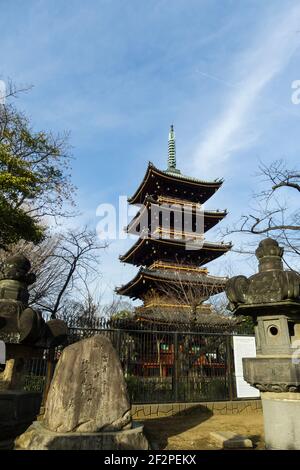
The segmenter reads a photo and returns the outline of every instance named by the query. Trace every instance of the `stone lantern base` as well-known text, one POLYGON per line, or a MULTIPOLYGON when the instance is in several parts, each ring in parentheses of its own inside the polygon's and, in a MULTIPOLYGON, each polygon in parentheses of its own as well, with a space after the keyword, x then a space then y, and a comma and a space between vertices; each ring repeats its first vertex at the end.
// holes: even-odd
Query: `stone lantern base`
POLYGON ((265 437, 266 449, 282 450, 300 450, 300 393, 287 393, 263 392, 261 395, 264 419, 265 437))
POLYGON ((9 449, 13 447, 14 440, 19 434, 23 433, 37 416, 39 412, 41 400, 41 393, 11 390, 7 390, 5 391, 0 391, 0 449, 9 449))

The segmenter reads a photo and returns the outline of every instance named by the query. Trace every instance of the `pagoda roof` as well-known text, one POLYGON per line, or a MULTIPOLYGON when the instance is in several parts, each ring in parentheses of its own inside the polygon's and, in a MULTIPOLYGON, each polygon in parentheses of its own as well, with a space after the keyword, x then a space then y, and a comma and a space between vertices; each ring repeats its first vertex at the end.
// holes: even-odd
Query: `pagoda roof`
POLYGON ((240 317, 235 317, 218 313, 213 308, 210 304, 204 303, 197 308, 196 314, 191 320, 190 307, 180 308, 168 307, 164 305, 149 308, 147 307, 137 307, 133 313, 126 316, 116 316, 109 319, 101 319, 101 325, 109 328, 126 329, 130 335, 140 334, 141 331, 161 332, 166 336, 169 331, 172 336, 174 331, 183 333, 190 332, 205 332, 214 334, 218 333, 231 332, 253 334, 252 330, 247 328, 245 330, 245 325, 240 317))
POLYGON ((152 162, 149 162, 145 175, 140 185, 132 197, 127 200, 131 204, 142 204, 144 201, 146 196, 158 194, 158 189, 160 189, 160 195, 162 192, 159 182, 165 186, 164 191, 165 194, 179 196, 177 195, 187 194, 186 198, 191 201, 203 203, 213 195, 218 188, 222 185, 223 181, 222 179, 215 180, 210 182, 183 175, 178 171, 166 170, 166 172, 155 167, 152 162))
POLYGON ((175 261, 178 263, 185 261, 186 263, 200 266, 209 262, 228 252, 232 248, 232 243, 215 243, 204 241, 203 245, 198 249, 196 249, 194 244, 184 239, 178 239, 172 238, 168 239, 164 238, 152 238, 144 237, 138 239, 136 242, 124 255, 120 256, 121 261, 133 264, 137 266, 150 266, 154 261, 168 260, 175 261))
POLYGON ((211 295, 223 292, 226 283, 228 279, 224 277, 211 276, 203 273, 188 272, 184 272, 172 270, 168 271, 160 269, 156 270, 141 268, 136 275, 131 281, 117 289, 117 293, 121 295, 125 295, 135 299, 142 298, 150 289, 158 286, 167 285, 171 283, 183 285, 187 284, 196 286, 203 289, 203 295, 207 296, 207 288, 211 289, 211 295))
POLYGON ((202 304, 197 309, 197 313, 193 319, 193 323, 191 323, 191 319, 190 308, 181 308, 175 309, 174 307, 160 306, 149 308, 140 307, 135 310, 135 320, 144 323, 149 323, 157 325, 168 325, 170 324, 177 328, 181 325, 185 327, 192 324, 194 328, 204 327, 205 328, 214 328, 218 327, 223 331, 231 327, 232 329, 239 321, 233 317, 229 317, 215 312, 210 304, 202 304))
MULTIPOLYGON (((133 218, 124 230, 128 233, 138 234, 134 231, 133 227, 138 225, 141 219, 145 216, 145 212, 151 210, 151 204, 159 205, 159 202, 154 200, 155 199, 148 197, 138 212, 133 218)), ((209 230, 222 220, 228 214, 226 210, 221 211, 217 210, 213 211, 214 210, 204 210, 204 230, 205 232, 209 230)), ((176 212, 181 212, 180 204, 184 205, 185 201, 178 201, 177 205, 174 201, 173 206, 170 210, 176 212)), ((192 204, 191 206, 191 212, 193 209, 192 204)))

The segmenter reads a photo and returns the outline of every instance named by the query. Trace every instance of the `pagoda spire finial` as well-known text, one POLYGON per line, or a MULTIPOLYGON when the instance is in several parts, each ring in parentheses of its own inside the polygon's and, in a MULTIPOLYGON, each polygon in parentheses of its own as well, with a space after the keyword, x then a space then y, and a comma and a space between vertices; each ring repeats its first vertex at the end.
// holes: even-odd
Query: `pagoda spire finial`
POLYGON ((180 173, 180 172, 176 167, 176 146, 175 133, 173 123, 170 127, 168 143, 168 167, 167 171, 175 173, 180 173))
POLYGON ((168 142, 168 170, 172 170, 176 169, 176 145, 174 128, 173 123, 170 127, 169 137, 168 142))

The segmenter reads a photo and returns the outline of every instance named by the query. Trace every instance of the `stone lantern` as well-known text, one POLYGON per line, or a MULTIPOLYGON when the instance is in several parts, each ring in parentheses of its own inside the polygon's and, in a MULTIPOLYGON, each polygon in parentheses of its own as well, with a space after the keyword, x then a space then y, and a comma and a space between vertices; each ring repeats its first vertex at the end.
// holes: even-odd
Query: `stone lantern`
POLYGON ((25 391, 23 386, 26 359, 43 358, 44 351, 52 349, 66 340, 67 326, 64 322, 58 319, 53 319, 46 322, 39 311, 32 309, 29 305, 29 286, 35 282, 35 275, 31 271, 31 263, 22 253, 8 258, 1 267, 0 282, 0 340, 5 343, 6 357, 6 363, 0 367, 0 448, 12 448, 14 438, 25 430, 32 422, 38 413, 41 399, 41 393, 25 391))
POLYGON ((261 391, 264 419, 266 447, 270 449, 300 449, 300 274, 294 271, 284 271, 282 262, 283 248, 279 246, 276 240, 268 238, 261 241, 256 251, 256 256, 259 262, 259 272, 249 278, 238 276, 232 278, 227 282, 226 293, 229 300, 229 308, 237 315, 252 316, 255 326, 256 348, 257 358, 243 358, 243 365, 244 377, 247 382, 261 391))

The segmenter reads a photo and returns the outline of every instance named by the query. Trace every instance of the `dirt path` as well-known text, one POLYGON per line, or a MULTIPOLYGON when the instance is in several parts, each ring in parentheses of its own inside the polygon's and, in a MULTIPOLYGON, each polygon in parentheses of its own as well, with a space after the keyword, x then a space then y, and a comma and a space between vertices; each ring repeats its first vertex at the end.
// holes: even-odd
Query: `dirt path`
POLYGON ((150 419, 144 421, 145 431, 148 436, 150 441, 157 449, 178 450, 208 450, 219 449, 209 438, 210 431, 232 431, 236 433, 244 435, 252 439, 256 450, 264 449, 263 434, 263 419, 261 413, 233 415, 213 415, 209 413, 195 412, 190 415, 180 415, 166 418, 150 419))

